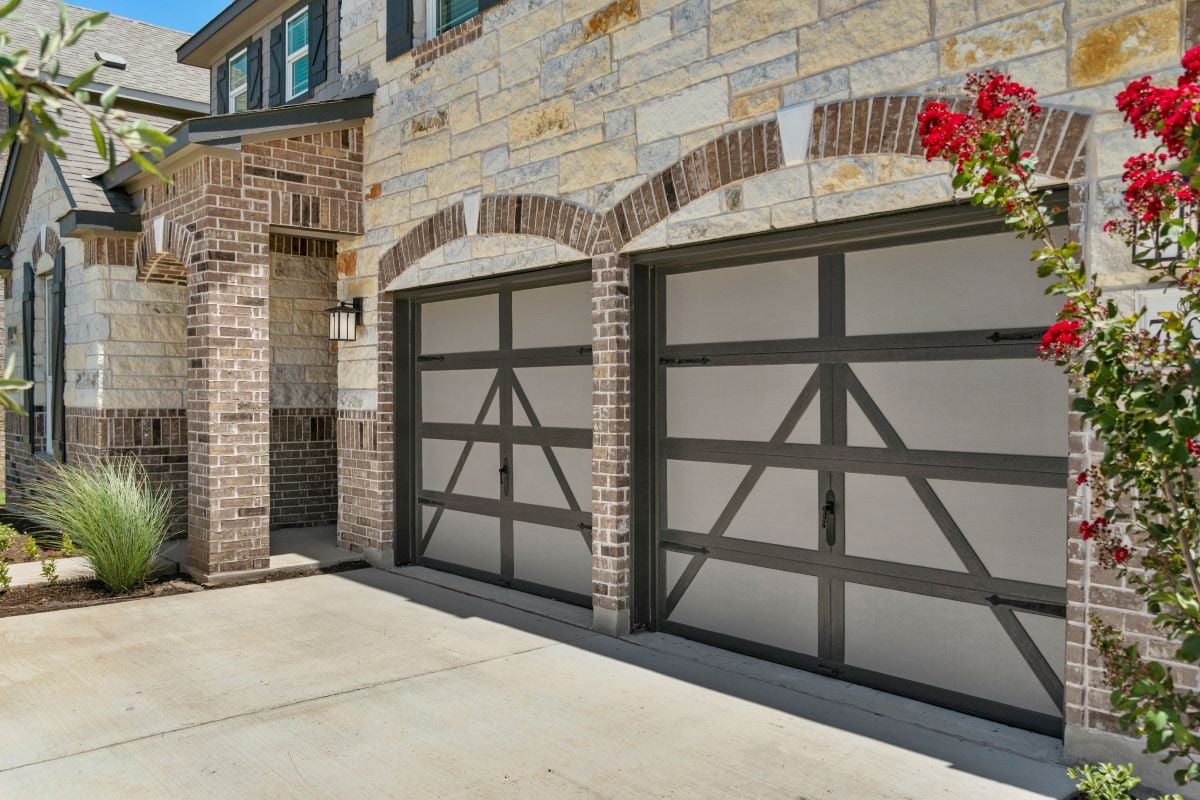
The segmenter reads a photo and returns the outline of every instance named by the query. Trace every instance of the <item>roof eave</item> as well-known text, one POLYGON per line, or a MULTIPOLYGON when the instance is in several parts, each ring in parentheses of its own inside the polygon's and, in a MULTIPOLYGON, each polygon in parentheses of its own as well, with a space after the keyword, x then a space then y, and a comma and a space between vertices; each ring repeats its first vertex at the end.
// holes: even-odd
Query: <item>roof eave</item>
MULTIPOLYGON (((373 90, 371 92, 340 100, 278 107, 264 110, 214 116, 199 117, 183 122, 167 133, 175 139, 173 143, 165 148, 160 164, 167 161, 189 147, 209 147, 234 145, 249 137, 259 138, 265 135, 324 125, 346 125, 369 118, 373 115, 373 90)), ((144 173, 132 160, 126 160, 101 176, 104 187, 110 189, 122 186, 144 173)))
MULTIPOLYGON (((176 49, 177 61, 182 64, 208 68, 218 54, 224 51, 222 32, 237 20, 238 38, 244 36, 246 30, 257 29, 258 25, 249 26, 238 20, 242 15, 252 10, 260 0, 235 0, 181 45, 176 49)), ((272 8, 280 4, 274 0, 263 5, 272 8)), ((267 21, 269 15, 263 15, 263 24, 267 21)))

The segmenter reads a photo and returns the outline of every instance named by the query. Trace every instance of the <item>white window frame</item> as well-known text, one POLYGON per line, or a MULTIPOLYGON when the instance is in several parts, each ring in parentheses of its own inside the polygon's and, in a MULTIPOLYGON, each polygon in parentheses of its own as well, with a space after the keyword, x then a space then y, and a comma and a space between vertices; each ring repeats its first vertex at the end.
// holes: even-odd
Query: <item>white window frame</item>
POLYGON ((286 100, 292 100, 302 95, 311 89, 311 73, 309 77, 309 84, 303 92, 296 92, 294 87, 293 64, 302 58, 308 58, 310 43, 306 32, 306 45, 294 53, 289 53, 290 38, 289 33, 292 23, 302 18, 306 27, 310 8, 306 6, 285 21, 284 28, 284 33, 286 100))
POLYGON ((247 108, 248 106, 248 93, 250 76, 248 70, 248 48, 243 48, 229 58, 227 71, 228 89, 228 109, 230 113, 236 113, 236 99, 244 95, 247 95, 247 108), (245 77, 245 81, 240 90, 235 90, 233 83, 233 63, 239 59, 245 59, 246 63, 246 67, 244 71, 245 77))

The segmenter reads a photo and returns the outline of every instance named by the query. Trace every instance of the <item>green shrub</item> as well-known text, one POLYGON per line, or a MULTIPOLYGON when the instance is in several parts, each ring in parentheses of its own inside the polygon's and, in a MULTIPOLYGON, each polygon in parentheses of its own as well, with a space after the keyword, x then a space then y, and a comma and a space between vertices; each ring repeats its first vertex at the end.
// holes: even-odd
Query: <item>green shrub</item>
POLYGON ((19 532, 12 526, 6 523, 0 523, 0 553, 3 553, 11 547, 19 535, 19 532))
POLYGON ((145 582, 154 566, 167 533, 171 502, 169 488, 152 485, 137 459, 125 457, 92 461, 79 465, 57 465, 48 478, 32 487, 17 512, 39 527, 64 534, 87 559, 97 578, 112 592, 129 592, 145 582))
MULTIPOLYGON (((1076 788, 1084 800, 1130 800, 1135 796, 1131 793, 1142 781, 1133 774, 1132 764, 1116 765, 1107 763, 1092 765, 1087 763, 1076 769, 1068 769, 1067 773, 1070 778, 1078 781, 1076 788)), ((1182 800, 1179 795, 1164 796, 1159 800, 1182 800)))

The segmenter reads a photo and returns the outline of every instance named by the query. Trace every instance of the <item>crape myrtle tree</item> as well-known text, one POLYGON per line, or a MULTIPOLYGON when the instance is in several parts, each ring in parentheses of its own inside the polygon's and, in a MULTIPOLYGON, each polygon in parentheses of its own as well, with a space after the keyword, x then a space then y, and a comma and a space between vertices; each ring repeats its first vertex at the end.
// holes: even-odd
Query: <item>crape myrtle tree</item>
MULTIPOLYGON (((1091 509, 1077 531, 1101 566, 1116 570, 1147 604, 1157 631, 1170 641, 1174 664, 1200 665, 1200 577, 1196 550, 1200 537, 1200 253, 1200 50, 1197 46, 1182 56, 1183 72, 1174 85, 1156 86, 1149 77, 1135 80, 1116 96, 1116 104, 1137 137, 1148 140, 1153 148, 1126 161, 1124 176, 1124 214, 1106 223, 1104 230, 1127 240, 1133 262, 1149 282, 1179 289, 1179 305, 1151 320, 1105 295, 1089 276, 1077 243, 1060 236, 1048 193, 1035 184, 1036 159, 1020 145, 1029 126, 1041 113, 1034 90, 991 71, 968 75, 969 112, 959 114, 942 102, 928 102, 920 116, 920 134, 927 159, 946 159, 954 166, 953 186, 975 205, 994 209, 1017 235, 1032 241, 1037 274, 1050 280, 1047 290, 1065 302, 1040 342, 1041 357, 1060 365, 1071 379, 1075 408, 1103 443, 1103 458, 1074 480, 1089 489, 1091 509)), ((1144 738, 1146 750, 1176 764, 1175 778, 1181 785, 1200 779, 1200 693, 1182 682, 1172 664, 1150 657, 1108 620, 1090 617, 1091 641, 1101 655, 1112 704, 1122 727, 1144 738)))
MULTIPOLYGON (((102 23, 109 16, 106 12, 91 14, 72 22, 67 18, 66 6, 61 6, 57 27, 51 30, 38 29, 38 47, 36 53, 21 47, 13 48, 5 24, 19 13, 20 0, 8 0, 0 5, 0 100, 9 110, 9 124, 0 137, 0 151, 6 152, 14 143, 31 144, 60 157, 65 157, 60 141, 68 135, 62 124, 64 109, 72 107, 87 118, 96 151, 112 165, 121 151, 147 172, 162 177, 153 162, 162 157, 163 147, 173 140, 143 120, 129 118, 115 103, 119 89, 115 84, 98 96, 86 88, 94 79, 101 62, 96 61, 75 75, 63 76, 59 59, 60 54, 102 23)), ((29 383, 12 375, 12 360, 0 378, 0 407, 21 412, 11 393, 29 388, 29 383)))

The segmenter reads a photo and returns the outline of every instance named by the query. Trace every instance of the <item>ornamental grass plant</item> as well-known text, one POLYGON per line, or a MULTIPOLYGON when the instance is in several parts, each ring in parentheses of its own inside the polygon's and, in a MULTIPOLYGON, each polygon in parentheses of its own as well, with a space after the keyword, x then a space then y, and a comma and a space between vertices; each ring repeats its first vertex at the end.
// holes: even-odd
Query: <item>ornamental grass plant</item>
POLYGON ((87 559, 97 578, 110 592, 123 593, 136 589, 149 578, 167 535, 172 503, 168 487, 151 484, 141 463, 129 456, 54 467, 49 477, 31 488, 27 499, 15 510, 38 527, 61 534, 87 559))

